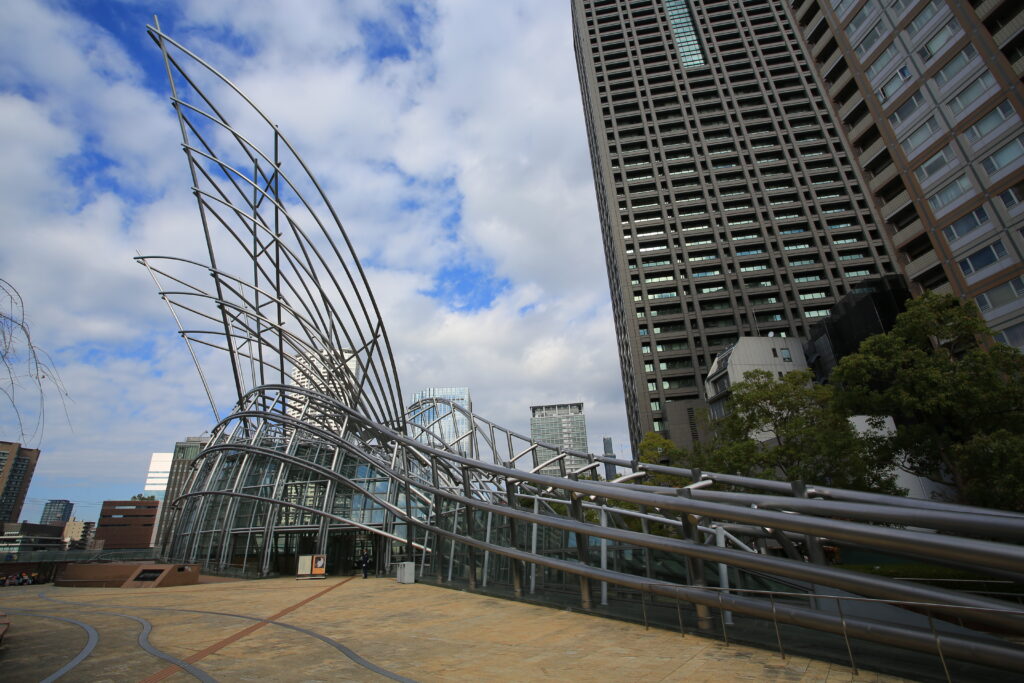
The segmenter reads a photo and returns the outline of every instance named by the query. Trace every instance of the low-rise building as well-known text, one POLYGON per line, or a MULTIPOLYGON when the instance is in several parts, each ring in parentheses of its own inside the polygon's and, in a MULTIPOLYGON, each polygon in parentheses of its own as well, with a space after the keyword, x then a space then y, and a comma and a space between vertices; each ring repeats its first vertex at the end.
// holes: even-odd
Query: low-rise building
POLYGON ((96 530, 96 540, 104 542, 103 549, 141 549, 150 547, 154 527, 160 503, 155 500, 130 500, 126 501, 103 501, 99 520, 96 530))

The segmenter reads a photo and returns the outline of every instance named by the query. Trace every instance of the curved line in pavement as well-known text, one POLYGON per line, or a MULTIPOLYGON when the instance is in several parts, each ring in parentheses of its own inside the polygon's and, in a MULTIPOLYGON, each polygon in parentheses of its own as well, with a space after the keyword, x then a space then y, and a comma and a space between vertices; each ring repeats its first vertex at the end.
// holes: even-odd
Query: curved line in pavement
POLYGON ((34 611, 4 607, 5 612, 24 614, 46 619, 53 619, 73 624, 83 629, 87 634, 87 642, 77 655, 59 669, 42 680, 41 683, 52 683, 73 669, 92 653, 99 641, 99 635, 95 628, 84 622, 65 617, 42 614, 34 611))
POLYGON ((138 638, 139 646, 152 655, 177 666, 204 683, 218 683, 215 679, 199 668, 158 649, 149 642, 149 634, 152 630, 152 625, 148 620, 131 615, 108 612, 99 612, 97 613, 109 614, 134 620, 142 626, 138 638))
MULTIPOLYGON (((410 679, 382 668, 365 659, 341 643, 314 631, 282 622, 247 615, 213 611, 163 607, 146 606, 112 605, 114 607, 125 609, 144 609, 224 616, 258 622, 264 622, 299 632, 317 639, 332 647, 357 664, 384 677, 403 683, 416 683, 415 679, 410 679)), ((44 593, 40 592, 39 597, 49 601, 85 607, 91 607, 91 603, 82 603, 59 599, 50 597, 44 593)))

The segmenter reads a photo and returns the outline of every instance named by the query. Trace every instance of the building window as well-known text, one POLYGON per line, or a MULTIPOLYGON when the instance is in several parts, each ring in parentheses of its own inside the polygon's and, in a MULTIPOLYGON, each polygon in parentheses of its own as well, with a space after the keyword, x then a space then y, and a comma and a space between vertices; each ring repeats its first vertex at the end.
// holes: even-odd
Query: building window
POLYGON ((899 51, 895 43, 884 50, 872 63, 866 70, 866 75, 871 82, 875 77, 879 75, 899 51))
POLYGON ((862 58, 870 52, 872 48, 876 45, 883 35, 882 23, 878 22, 872 27, 856 47, 855 51, 859 58, 862 58))
POLYGON ((973 188, 965 173, 944 186, 937 192, 928 197, 928 201, 934 212, 950 204, 973 189, 973 188))
POLYGON ((1010 188, 999 194, 999 197, 1007 209, 1009 209, 1019 204, 1024 198, 1024 192, 1022 192, 1021 185, 1019 184, 1010 188))
POLYGON ((919 108, 924 102, 924 98, 918 90, 903 104, 892 113, 889 117, 890 123, 895 126, 909 119, 919 108))
POLYGON ((1000 239, 997 241, 977 251, 966 258, 959 261, 961 269, 965 275, 970 275, 997 262, 1006 256, 1007 252, 1000 239))
POLYGON ((955 20, 951 20, 941 28, 918 50, 918 54, 922 60, 926 62, 936 55, 941 49, 945 45, 949 42, 951 38, 958 29, 958 25, 955 20))
POLYGON ((995 84, 995 80, 991 73, 987 71, 973 81, 953 98, 949 101, 948 105, 952 113, 956 116, 973 104, 980 100, 981 94, 995 84))
POLYGON ((787 348, 781 348, 780 353, 781 357, 784 362, 792 362, 792 357, 791 350, 787 348))
POLYGON ((934 77, 936 84, 941 88, 951 81, 963 71, 971 60, 977 55, 976 49, 969 44, 949 61, 949 62, 938 71, 934 77))
POLYGON ((981 162, 983 167, 989 175, 994 174, 1009 165, 1014 163, 1024 155, 1024 136, 1019 136, 997 150, 981 162))
POLYGON ((879 8, 879 4, 878 0, 869 0, 863 7, 850 21, 846 28, 846 33, 851 36, 855 33, 870 19, 876 14, 879 8))
POLYGON ((911 78, 911 73, 908 67, 904 65, 898 68, 895 72, 876 93, 880 102, 885 102, 897 92, 898 92, 905 82, 911 78))
POLYGON ((1015 347, 1024 351, 1024 323, 1019 323, 998 332, 994 335, 995 339, 1007 345, 1015 347))
POLYGON ((947 146, 941 150, 923 163, 919 168, 915 170, 915 174, 919 182, 923 182, 929 178, 934 176, 946 168, 955 158, 951 146, 947 146))
POLYGON ((906 29, 907 34, 912 37, 917 34, 938 11, 940 6, 939 0, 932 0, 915 16, 906 29))
POLYGON ((983 206, 978 208, 955 221, 943 230, 946 239, 951 242, 962 238, 973 231, 981 225, 988 221, 988 216, 983 206))
POLYGON ((976 299, 979 308, 983 313, 987 313, 993 310, 1014 302, 1024 297, 1024 277, 1017 277, 990 290, 979 295, 976 299))
POLYGON ((904 152, 909 156, 925 142, 931 135, 937 131, 939 127, 934 116, 932 116, 907 136, 901 143, 904 152))
POLYGON ((1009 102, 1005 100, 969 128, 966 132, 966 136, 970 142, 975 142, 995 129, 1006 120, 1015 114, 1012 106, 1009 102))
POLYGON ((694 28, 691 12, 687 0, 665 0, 665 6, 673 37, 677 45, 680 60, 683 66, 688 68, 702 66, 706 63, 697 34, 694 28))

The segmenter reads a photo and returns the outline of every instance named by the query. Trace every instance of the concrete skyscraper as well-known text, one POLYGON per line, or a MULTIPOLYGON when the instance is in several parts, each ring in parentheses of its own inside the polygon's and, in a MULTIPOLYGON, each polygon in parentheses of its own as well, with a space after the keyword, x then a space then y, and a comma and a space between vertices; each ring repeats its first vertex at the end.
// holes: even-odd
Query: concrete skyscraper
POLYGON ((23 448, 20 443, 8 442, 0 442, 0 522, 18 522, 24 502, 40 453, 39 449, 23 448))
MULTIPOLYGON (((532 440, 556 444, 568 449, 587 452, 588 446, 585 417, 582 403, 572 403, 538 406, 532 406, 530 425, 532 440)), ((557 453, 549 448, 537 448, 534 453, 534 464, 537 466, 553 458, 557 453)), ((583 457, 567 456, 564 460, 565 469, 570 470, 584 466, 588 463, 583 457)), ((561 475, 562 467, 556 463, 539 471, 543 474, 561 475)))
POLYGON ((1017 0, 794 0, 791 11, 841 120, 842 129, 856 151, 856 160, 870 179, 869 187, 914 295, 931 289, 975 300, 999 341, 1024 349, 1024 243, 1020 231, 1024 221, 1024 42, 1024 4, 1017 0))
POLYGON ((572 0, 575 44, 617 333, 633 452, 646 431, 658 431, 685 447, 698 437, 698 409, 703 405, 705 376, 714 356, 743 336, 800 336, 860 281, 895 271, 877 212, 864 190, 866 183, 808 56, 784 1, 572 0))

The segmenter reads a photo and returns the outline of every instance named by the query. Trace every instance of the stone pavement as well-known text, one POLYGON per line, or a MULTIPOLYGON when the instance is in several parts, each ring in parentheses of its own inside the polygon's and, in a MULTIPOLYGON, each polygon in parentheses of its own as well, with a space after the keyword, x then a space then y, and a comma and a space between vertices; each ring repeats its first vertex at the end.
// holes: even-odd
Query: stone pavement
POLYGON ((611 620, 420 584, 402 585, 391 579, 330 578, 319 581, 276 579, 153 589, 60 588, 49 585, 0 588, 0 610, 8 613, 13 624, 0 650, 0 681, 39 681, 63 670, 61 681, 186 681, 191 679, 229 681, 381 681, 385 680, 462 681, 894 681, 899 679, 862 672, 855 677, 848 667, 747 647, 611 620), (90 627, 97 637, 90 650, 90 627))

